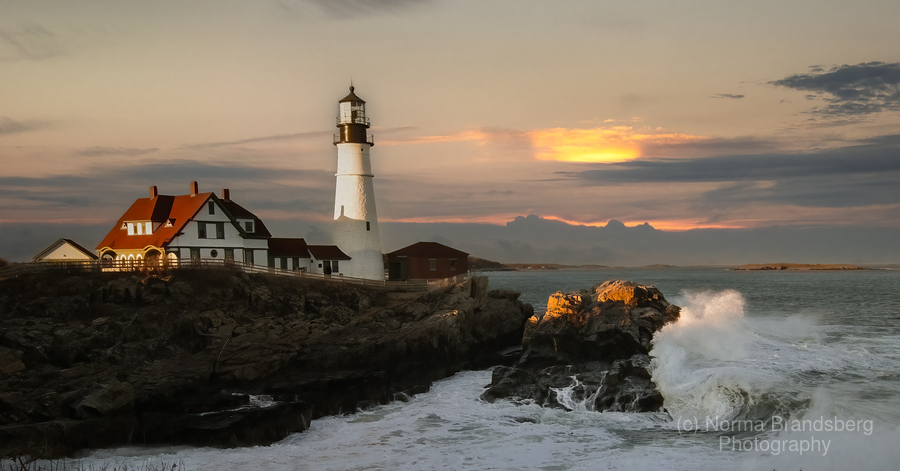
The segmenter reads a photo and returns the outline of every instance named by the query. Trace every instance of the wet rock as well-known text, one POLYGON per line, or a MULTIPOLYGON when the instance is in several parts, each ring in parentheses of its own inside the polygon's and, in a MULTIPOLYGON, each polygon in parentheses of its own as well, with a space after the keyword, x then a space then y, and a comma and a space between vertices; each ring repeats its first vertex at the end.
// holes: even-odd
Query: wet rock
POLYGON ((667 323, 677 320, 681 309, 668 303, 657 288, 624 281, 610 281, 593 287, 590 291, 579 293, 557 293, 551 296, 545 314, 528 319, 523 336, 523 354, 513 366, 495 369, 490 387, 481 397, 488 401, 512 397, 531 399, 545 406, 600 411, 656 411, 662 406, 662 398, 648 372, 650 343, 654 333, 667 323))

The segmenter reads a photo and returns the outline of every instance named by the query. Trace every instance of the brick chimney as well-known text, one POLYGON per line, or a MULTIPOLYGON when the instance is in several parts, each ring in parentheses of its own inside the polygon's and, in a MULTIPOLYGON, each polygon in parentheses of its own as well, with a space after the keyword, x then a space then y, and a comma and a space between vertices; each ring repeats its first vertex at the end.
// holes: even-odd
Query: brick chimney
POLYGON ((199 188, 198 183, 197 181, 192 181, 190 184, 190 189, 191 193, 190 196, 192 197, 196 196, 199 192, 199 188))
POLYGON ((223 189, 222 192, 222 200, 226 201, 230 201, 230 190, 228 189, 223 189))
POLYGON ((149 198, 152 199, 157 197, 158 195, 158 190, 157 186, 151 186, 149 190, 149 198))

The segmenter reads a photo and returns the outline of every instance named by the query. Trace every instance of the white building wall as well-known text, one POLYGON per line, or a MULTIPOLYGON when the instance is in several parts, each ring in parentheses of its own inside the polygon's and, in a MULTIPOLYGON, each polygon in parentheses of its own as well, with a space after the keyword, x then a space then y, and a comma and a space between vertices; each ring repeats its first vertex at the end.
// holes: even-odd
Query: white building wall
POLYGON ((357 143, 340 143, 336 145, 338 152, 337 174, 336 172, 334 243, 353 260, 341 262, 341 271, 345 276, 380 280, 384 279, 384 272, 382 254, 375 203, 373 179, 369 154, 370 145, 357 143))
POLYGON ((267 265, 268 243, 266 239, 244 239, 220 206, 216 205, 214 214, 208 214, 208 201, 198 213, 183 229, 182 233, 174 238, 168 246, 170 251, 178 251, 180 258, 186 259, 190 258, 190 248, 200 248, 200 259, 225 260, 225 248, 234 249, 234 262, 244 262, 244 248, 254 249, 254 265, 267 265), (216 239, 216 223, 223 223, 224 238, 216 239), (199 222, 206 223, 206 238, 199 238, 199 222), (212 257, 211 253, 214 248, 217 252, 216 257, 212 257))
POLYGON ((50 261, 61 260, 84 261, 92 260, 92 259, 79 250, 64 242, 52 251, 41 258, 41 260, 50 261))

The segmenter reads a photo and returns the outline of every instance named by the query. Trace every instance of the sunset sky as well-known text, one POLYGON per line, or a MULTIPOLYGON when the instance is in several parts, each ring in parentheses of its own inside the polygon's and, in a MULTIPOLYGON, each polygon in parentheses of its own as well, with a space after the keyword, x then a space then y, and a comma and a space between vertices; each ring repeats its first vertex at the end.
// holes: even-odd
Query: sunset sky
MULTIPOLYGON (((334 200, 335 150, 331 140, 338 105, 351 81, 366 102, 375 140, 372 156, 379 220, 386 225, 384 251, 396 250, 411 237, 392 236, 405 227, 418 229, 409 233, 451 242, 476 255, 515 261, 515 251, 492 252, 491 243, 474 244, 436 232, 436 223, 507 228, 519 217, 602 228, 614 219, 632 227, 646 223, 663 232, 796 230, 833 228, 843 234, 900 233, 900 1, 593 1, 483 0, 37 1, 0 1, 0 256, 24 261, 60 237, 70 237, 92 249, 132 201, 157 184, 162 194, 184 194, 195 179, 203 192, 231 188, 232 198, 259 215, 281 237, 326 238, 334 200)), ((749 261, 724 253, 703 263, 749 261)), ((496 247, 517 234, 497 235, 496 247)), ((621 250, 616 263, 630 263, 621 250)))

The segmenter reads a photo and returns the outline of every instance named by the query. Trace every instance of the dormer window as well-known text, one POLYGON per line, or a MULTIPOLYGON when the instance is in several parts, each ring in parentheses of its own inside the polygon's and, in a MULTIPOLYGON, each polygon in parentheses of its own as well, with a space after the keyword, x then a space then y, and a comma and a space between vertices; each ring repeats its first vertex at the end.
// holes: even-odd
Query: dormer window
POLYGON ((152 226, 152 222, 136 222, 123 223, 123 225, 127 230, 128 235, 150 235, 153 231, 152 226))
POLYGON ((253 233, 254 231, 254 221, 245 221, 244 224, 245 231, 248 233, 253 233))
POLYGON ((168 219, 165 224, 165 227, 173 227, 174 223, 174 219, 168 219))

